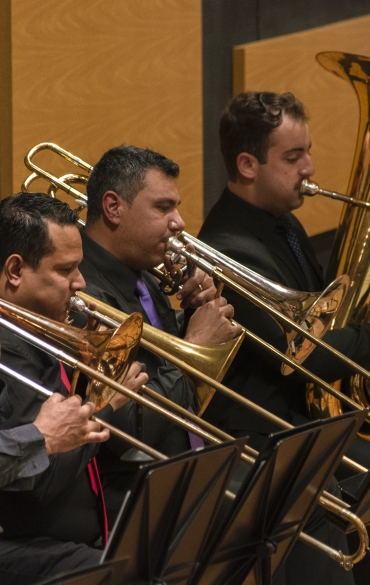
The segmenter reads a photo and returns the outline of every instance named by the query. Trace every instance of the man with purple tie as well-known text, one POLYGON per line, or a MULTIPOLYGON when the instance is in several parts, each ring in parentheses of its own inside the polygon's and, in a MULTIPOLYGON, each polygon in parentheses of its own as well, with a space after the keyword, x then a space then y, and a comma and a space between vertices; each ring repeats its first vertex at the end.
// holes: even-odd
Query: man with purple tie
MULTIPOLYGON (((197 268, 183 283, 183 287, 177 296, 185 313, 184 324, 179 328, 175 313, 156 280, 148 271, 164 261, 168 239, 185 227, 178 210, 180 199, 175 180, 179 173, 178 165, 161 154, 132 146, 119 146, 106 152, 95 166, 87 185, 88 210, 86 227, 82 234, 84 259, 79 267, 87 283, 86 292, 110 305, 127 313, 138 311, 142 313, 145 322, 176 336, 183 336, 185 340, 199 344, 216 345, 240 335, 241 328, 230 323, 234 310, 223 298, 214 299, 216 291, 212 279, 197 268)), ((134 403, 128 403, 111 423, 136 436, 169 456, 191 449, 189 434, 149 409, 138 409, 134 403)), ((175 367, 147 351, 140 349, 138 359, 145 364, 150 386, 157 392, 185 408, 194 407, 193 388, 188 379, 175 367)), ((122 492, 132 480, 137 463, 120 459, 124 454, 123 445, 111 438, 100 455, 100 468, 103 475, 108 510, 112 521, 122 500, 122 492)))

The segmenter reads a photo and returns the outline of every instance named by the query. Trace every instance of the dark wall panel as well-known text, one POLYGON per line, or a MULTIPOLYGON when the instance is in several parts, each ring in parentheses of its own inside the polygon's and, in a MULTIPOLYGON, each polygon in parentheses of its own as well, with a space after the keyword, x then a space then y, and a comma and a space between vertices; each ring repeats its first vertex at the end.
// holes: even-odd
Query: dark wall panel
POLYGON ((252 41, 256 39, 257 23, 256 19, 257 9, 257 0, 203 0, 203 121, 204 143, 204 214, 206 215, 219 195, 221 187, 225 184, 226 175, 219 147, 218 134, 218 122, 221 112, 232 94, 232 49, 234 45, 252 41))
POLYGON ((204 163, 204 210, 205 216, 219 196, 226 182, 226 175, 219 148, 218 133, 218 123, 220 115, 226 103, 232 96, 232 47, 236 45, 296 32, 364 15, 370 13, 369 0, 312 0, 308 2, 304 0, 203 0, 202 5, 203 27, 203 117, 204 163))
POLYGON ((370 6, 368 0, 319 0, 311 0, 308 2, 305 0, 258 0, 259 6, 259 30, 255 40, 270 38, 276 36, 283 35, 325 25, 343 20, 361 16, 370 12, 370 6))

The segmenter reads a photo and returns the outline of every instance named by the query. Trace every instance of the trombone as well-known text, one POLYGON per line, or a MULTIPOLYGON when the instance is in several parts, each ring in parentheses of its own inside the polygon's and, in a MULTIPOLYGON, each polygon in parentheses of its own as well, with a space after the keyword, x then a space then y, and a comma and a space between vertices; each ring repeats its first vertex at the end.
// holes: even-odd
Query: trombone
MULTIPOLYGON (((90 354, 85 351, 85 339, 88 332, 44 318, 37 314, 0 299, 0 325, 22 338, 72 367, 74 371, 83 372, 90 379, 97 380, 90 389, 89 397, 97 405, 97 409, 102 409, 116 391, 168 418, 183 429, 198 435, 204 440, 213 444, 234 438, 144 385, 139 390, 153 400, 150 400, 123 386, 114 378, 115 370, 106 366, 116 357, 116 342, 106 346, 103 356, 100 348, 89 348, 90 354), (66 349, 74 355, 65 354, 66 349), (107 370, 111 378, 104 375, 107 370), (57 346, 49 344, 50 339, 57 346), (100 398, 104 391, 104 401, 100 398), (163 408, 154 402, 162 404, 163 408), (83 361, 78 360, 82 356, 83 361)), ((186 369, 187 372, 200 377, 220 391, 239 402, 244 406, 267 418, 276 425, 290 430, 293 426, 201 372, 161 349, 146 341, 145 346, 162 357, 174 362, 178 367, 186 369)), ((257 455, 257 451, 246 445, 242 458, 249 463, 257 455)), ((368 470, 344 456, 342 461, 360 473, 368 470)), ((121 340, 115 329, 112 339, 118 339, 119 358, 122 358, 121 340)), ((141 315, 134 313, 128 319, 129 324, 137 318, 142 326, 141 315)), ((121 364, 121 371, 125 374, 119 378, 122 380, 128 369, 128 364, 121 364)), ((126 323, 120 323, 118 331, 121 335, 126 323)), ((124 320, 128 316, 118 311, 119 318, 124 320)), ((140 338, 138 334, 134 343, 136 348, 140 338)), ((105 332, 106 337, 111 338, 113 332, 105 332)), ((156 328, 146 325, 149 331, 156 328)), ((357 404, 353 402, 353 408, 357 408, 357 404)), ((93 312, 94 317, 98 318, 98 314, 93 312)), ((111 318, 109 323, 112 327, 113 322, 111 318)), ((129 357, 133 359, 132 352, 129 357)))
MULTIPOLYGON (((307 330, 302 329, 294 320, 290 319, 261 298, 262 294, 255 285, 253 281, 255 276, 259 277, 258 286, 267 280, 267 286, 271 282, 264 278, 185 232, 181 232, 177 237, 170 239, 169 248, 174 255, 174 261, 178 260, 181 255, 195 263, 209 274, 222 282, 270 314, 278 321, 304 335, 309 341, 334 355, 338 359, 354 370, 370 380, 370 372, 325 342, 320 338, 313 335, 307 330), (186 248, 186 243, 192 243, 197 253, 190 253, 186 248)), ((290 373, 283 366, 282 374, 290 373)), ((277 284, 273 283, 279 289, 286 290, 277 284)), ((345 276, 347 282, 349 277, 345 276)), ((338 281, 333 281, 332 285, 338 281)))
MULTIPOLYGON (((281 286, 249 270, 248 287, 258 295, 249 294, 249 299, 253 301, 260 296, 266 301, 264 307, 271 308, 270 314, 274 316, 281 315, 286 318, 277 319, 279 323, 283 323, 287 339, 287 355, 297 363, 301 364, 304 360, 315 347, 316 336, 321 337, 329 327, 346 293, 349 283, 348 276, 340 276, 322 293, 315 293, 296 291, 281 286), (306 335, 311 331, 315 334, 306 335)), ((48 192, 54 198, 56 190, 60 189, 76 198, 78 204, 83 207, 87 207, 87 196, 70 185, 75 182, 86 183, 88 179, 88 175, 67 175, 57 178, 35 164, 32 159, 39 152, 45 150, 51 150, 75 165, 90 173, 93 167, 78 157, 53 143, 45 142, 34 146, 26 155, 24 160, 26 167, 33 172, 25 181, 22 186, 22 190, 28 191, 32 181, 40 177, 45 179, 50 185, 48 192)), ((200 263, 194 262, 206 271, 242 294, 246 283, 246 268, 240 285, 237 290, 237 275, 233 273, 229 279, 221 278, 222 271, 210 266, 204 261, 200 259, 200 263)), ((176 249, 177 240, 173 239, 170 245, 176 256, 182 246, 180 243, 176 249)), ((293 370, 284 363, 282 367, 285 374, 290 374, 293 370)), ((182 232, 182 237, 192 237, 182 232)), ((190 258, 185 253, 180 255, 190 258)))
MULTIPOLYGON (((97 410, 103 409, 116 391, 166 417, 185 430, 198 435, 206 442, 218 444, 226 440, 233 440, 232 436, 227 434, 183 408, 173 403, 145 386, 141 386, 141 391, 149 396, 151 400, 125 387, 121 384, 134 358, 134 352, 141 337, 142 317, 139 313, 134 313, 128 317, 128 326, 124 323, 112 331, 85 331, 43 317, 6 301, 0 299, 0 325, 6 329, 72 367, 74 381, 82 371, 92 382, 89 389, 89 398, 96 406, 97 410), (158 401, 171 407, 177 414, 159 405, 158 401)), ((252 463, 251 454, 255 456, 255 451, 246 446, 242 457, 247 463, 252 463)))
MULTIPOLYGON (((319 502, 324 508, 351 523, 358 532, 360 540, 358 550, 351 555, 345 555, 340 551, 334 549, 302 532, 298 537, 304 542, 317 550, 326 554, 341 565, 345 570, 349 570, 365 556, 368 545, 368 537, 366 528, 360 519, 346 508, 344 504, 333 496, 325 493, 319 497, 319 502)), ((70 356, 21 328, 7 321, 0 317, 0 324, 10 330, 18 336, 59 359, 93 377, 124 394, 139 398, 134 392, 120 385, 70 356)), ((99 423, 103 428, 107 428, 115 435, 144 452, 154 459, 167 461, 168 457, 97 417, 93 414, 91 419, 99 423)), ((22 383, 28 387, 44 396, 48 397, 53 393, 40 385, 0 363, 0 371, 22 383)), ((234 499, 234 494, 227 491, 224 496, 234 499)), ((171 418, 171 413, 162 411, 165 416, 171 418)), ((255 458, 250 458, 249 464, 255 463, 255 458)), ((191 424, 191 432, 195 432, 191 424)))
MULTIPOLYGON (((113 426, 93 414, 90 419, 100 424, 102 428, 108 429, 111 433, 135 447, 145 452, 146 454, 154 459, 165 460, 168 458, 158 451, 136 439, 136 438, 113 426)), ((54 393, 19 373, 13 370, 2 363, 0 363, 0 371, 14 379, 47 398, 51 396, 54 393)))
MULTIPOLYGON (((192 377, 200 378, 208 385, 213 387, 229 398, 252 410, 277 425, 285 429, 295 428, 291 424, 271 413, 253 402, 210 377, 202 371, 196 369, 178 357, 181 353, 180 350, 176 356, 173 347, 170 343, 172 336, 165 333, 148 324, 143 323, 143 334, 139 342, 142 347, 171 362, 181 370, 192 377), (163 345, 167 349, 162 349, 163 345)), ((71 298, 70 306, 72 310, 88 314, 109 327, 116 328, 127 319, 128 315, 79 290, 76 296, 71 298), (87 307, 88 302, 95 303, 97 310, 92 310, 87 307)), ((246 329, 246 335, 261 346, 268 349, 276 356, 285 361, 302 374, 344 402, 352 409, 365 410, 361 406, 301 366, 293 362, 284 354, 251 332, 246 329)), ((166 398, 157 394, 146 386, 143 392, 164 405, 164 406, 184 415, 184 410, 174 403, 166 398)), ((342 462, 359 473, 368 472, 366 468, 344 456, 342 462)), ((200 425, 204 423, 198 411, 198 416, 188 414, 187 417, 195 423, 200 425)), ((257 452, 249 447, 247 447, 250 454, 255 457, 257 452)), ((178 345, 180 340, 175 338, 178 345)))
MULTIPOLYGON (((261 276, 213 249, 185 232, 181 232, 177 238, 171 238, 169 246, 175 261, 183 256, 192 261, 201 268, 267 312, 284 326, 287 336, 289 361, 283 358, 284 354, 275 353, 277 349, 263 341, 264 348, 283 359, 282 374, 289 374, 295 369, 322 387, 337 398, 343 401, 351 408, 359 408, 358 404, 319 379, 305 369, 300 369, 293 364, 300 365, 316 345, 332 353, 350 367, 370 380, 370 373, 366 370, 324 342, 320 338, 329 327, 345 295, 349 280, 347 276, 342 276, 337 279, 321 294, 296 291, 281 286, 261 276), (191 243, 196 250, 194 254, 186 250, 186 243, 191 243)), ((29 190, 30 183, 41 176, 50 183, 49 194, 54 197, 57 188, 75 197, 82 206, 87 206, 87 197, 70 185, 69 181, 85 183, 88 177, 84 175, 66 175, 59 179, 34 164, 32 158, 41 150, 51 150, 77 166, 90 173, 93 167, 81 159, 53 143, 43 142, 31 149, 25 158, 25 165, 33 172, 22 185, 22 189, 29 190)), ((259 344, 259 338, 248 331, 247 335, 259 344)), ((203 411, 212 397, 208 394, 207 400, 203 399, 203 411)))

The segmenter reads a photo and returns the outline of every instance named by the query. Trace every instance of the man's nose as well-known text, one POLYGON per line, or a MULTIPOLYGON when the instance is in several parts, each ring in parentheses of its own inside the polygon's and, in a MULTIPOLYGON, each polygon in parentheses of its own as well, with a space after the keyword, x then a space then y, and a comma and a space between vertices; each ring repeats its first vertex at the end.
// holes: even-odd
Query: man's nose
POLYGON ((173 231, 182 231, 185 227, 185 223, 178 211, 176 209, 173 214, 170 220, 168 225, 170 230, 173 231))
POLYGON ((85 280, 82 275, 80 271, 78 269, 78 273, 76 276, 73 280, 71 284, 71 289, 74 291, 83 290, 86 288, 86 284, 85 280))
POLYGON ((308 153, 304 160, 304 164, 302 165, 301 170, 300 172, 302 176, 306 177, 313 176, 315 171, 311 156, 308 153))

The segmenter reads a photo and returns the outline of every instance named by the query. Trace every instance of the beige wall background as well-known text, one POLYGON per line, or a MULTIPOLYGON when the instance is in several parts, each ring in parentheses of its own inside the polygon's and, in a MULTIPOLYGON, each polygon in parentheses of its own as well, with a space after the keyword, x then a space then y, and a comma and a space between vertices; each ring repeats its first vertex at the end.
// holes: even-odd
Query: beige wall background
MULTIPOLYGON (((19 189, 28 172, 23 163, 24 154, 38 142, 53 141, 93 165, 107 148, 124 142, 159 150, 180 164, 181 172, 178 184, 182 199, 181 211, 191 233, 196 234, 203 219, 202 130, 202 51, 201 0, 47 0, 2 0, 0 17, 1 47, 0 64, 2 79, 0 117, 0 197, 19 189)), ((349 176, 356 139, 358 116, 357 98, 351 86, 323 69, 315 60, 315 54, 321 51, 342 51, 370 55, 370 16, 286 36, 239 46, 234 49, 234 91, 254 90, 293 91, 305 102, 311 116, 312 148, 316 169, 315 179, 322 187, 345 192, 349 176)), ((311 236, 336 227, 341 211, 341 204, 318 196, 309 200, 297 213, 311 236)), ((34 160, 58 176, 76 169, 53 155, 42 153, 34 160)), ((33 187, 44 191, 46 185, 39 183, 33 187)))
MULTIPOLYGON (((54 142, 91 164, 95 163, 104 151, 123 142, 157 150, 172 158, 180 165, 181 173, 178 184, 182 199, 181 211, 190 232, 197 233, 203 217, 202 168, 202 135, 201 0, 43 0, 11 0, 11 44, 7 52, 11 54, 13 123, 12 136, 13 168, 12 181, 14 191, 18 191, 26 175, 23 158, 30 148, 43 141, 54 142)), ((47 153, 42 153, 34 159, 56 174, 74 172, 75 168, 47 153)), ((34 183, 34 190, 45 189, 45 185, 34 183)), ((2 189, 1 197, 10 194, 2 189)), ((3 29, 7 24, 2 20, 3 29)))
MULTIPOLYGON (((314 178, 322 188, 339 192, 346 193, 355 149, 359 116, 357 97, 354 90, 350 84, 322 68, 314 58, 317 53, 325 51, 339 51, 370 56, 370 15, 311 30, 263 41, 236 46, 234 50, 234 93, 252 90, 259 91, 292 92, 303 101, 309 111, 312 142, 312 153, 316 171, 314 178)), ((306 199, 305 205, 295 213, 303 223, 309 235, 314 235, 337 227, 343 204, 320 196, 306 199)))

